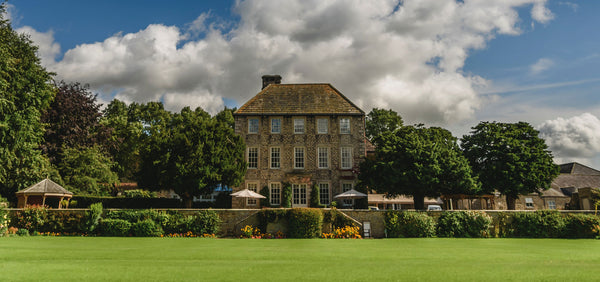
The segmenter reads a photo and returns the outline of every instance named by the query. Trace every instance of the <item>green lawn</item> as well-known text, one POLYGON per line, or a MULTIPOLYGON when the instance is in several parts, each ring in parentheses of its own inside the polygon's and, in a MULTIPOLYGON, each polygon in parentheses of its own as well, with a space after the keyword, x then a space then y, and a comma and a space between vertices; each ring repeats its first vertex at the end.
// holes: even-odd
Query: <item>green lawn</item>
POLYGON ((328 240, 318 239, 306 240, 210 239, 188 238, 115 238, 59 237, 13 237, 0 239, 0 280, 8 281, 183 281, 399 281, 600 281, 600 240, 523 239, 433 239, 328 240))

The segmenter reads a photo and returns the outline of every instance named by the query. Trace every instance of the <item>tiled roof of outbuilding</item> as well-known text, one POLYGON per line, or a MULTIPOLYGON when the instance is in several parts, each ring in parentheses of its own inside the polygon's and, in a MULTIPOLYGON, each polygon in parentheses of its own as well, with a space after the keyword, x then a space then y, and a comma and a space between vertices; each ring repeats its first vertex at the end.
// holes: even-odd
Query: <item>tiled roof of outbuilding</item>
POLYGON ((67 190, 58 184, 49 179, 45 179, 25 189, 15 192, 18 194, 61 194, 72 195, 73 193, 67 190))
POLYGON ((331 85, 325 84, 270 84, 236 111, 235 114, 242 115, 330 115, 334 114, 341 115, 364 115, 364 112, 331 85))

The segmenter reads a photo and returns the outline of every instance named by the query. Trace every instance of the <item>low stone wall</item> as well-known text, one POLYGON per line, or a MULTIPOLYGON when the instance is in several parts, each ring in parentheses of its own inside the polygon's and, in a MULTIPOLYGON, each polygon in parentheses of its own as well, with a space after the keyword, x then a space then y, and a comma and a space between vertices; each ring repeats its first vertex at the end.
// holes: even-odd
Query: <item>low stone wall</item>
MULTIPOLYGON (((258 227, 259 223, 258 213, 260 209, 212 209, 217 212, 222 222, 220 228, 219 236, 224 237, 237 237, 241 235, 241 229, 247 225, 258 227)), ((362 225, 366 222, 369 222, 371 227, 371 238, 386 238, 385 225, 385 211, 337 209, 362 225)), ((493 217, 492 236, 494 236, 499 227, 498 216, 504 213, 504 215, 519 212, 535 212, 530 210, 520 210, 514 211, 500 210, 485 210, 484 212, 493 217)), ((280 230, 285 232, 286 224, 282 222, 280 223, 269 223, 266 232, 274 233, 280 230)), ((57 212, 66 212, 80 214, 84 214, 88 209, 48 209, 48 213, 57 212)), ((595 210, 587 210, 575 211, 570 210, 566 211, 558 211, 564 214, 574 213, 595 214, 595 210)), ((193 214, 201 209, 177 209, 177 211, 186 214, 193 214)), ((444 211, 431 211, 426 213, 437 219, 444 211)), ((331 232, 331 226, 324 224, 323 228, 323 232, 331 232)), ((22 209, 8 209, 11 213, 22 209)), ((361 235, 365 233, 361 225, 361 235)), ((104 212, 110 211, 115 209, 105 209, 104 212)))

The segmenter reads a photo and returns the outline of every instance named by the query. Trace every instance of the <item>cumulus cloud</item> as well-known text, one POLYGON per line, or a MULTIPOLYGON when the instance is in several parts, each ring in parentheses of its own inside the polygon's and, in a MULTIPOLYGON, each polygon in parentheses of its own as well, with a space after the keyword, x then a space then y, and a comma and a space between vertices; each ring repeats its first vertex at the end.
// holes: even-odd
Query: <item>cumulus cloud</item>
POLYGON ((47 66, 51 66, 55 63, 55 59, 60 53, 60 44, 54 41, 54 34, 52 30, 45 32, 40 32, 28 26, 24 26, 15 30, 20 33, 28 34, 33 42, 39 47, 37 53, 41 60, 43 65, 47 66))
POLYGON ((600 155, 600 120, 594 115, 590 113, 585 113, 580 115, 569 118, 559 118, 546 121, 539 126, 540 136, 546 140, 546 142, 554 154, 558 162, 577 161, 589 163, 591 159, 600 155))
POLYGON ((136 33, 117 34, 100 42, 80 45, 66 52, 62 60, 48 66, 63 79, 88 83, 108 101, 112 96, 128 101, 162 100, 167 108, 175 109, 184 106, 201 106, 211 113, 223 106, 223 97, 242 104, 260 90, 260 76, 264 74, 279 74, 283 76, 283 83, 330 82, 367 112, 373 107, 393 108, 401 113, 407 122, 434 122, 447 124, 470 118, 483 101, 475 89, 487 81, 479 76, 464 73, 462 69, 470 51, 482 48, 498 34, 520 35, 518 9, 530 8, 534 21, 545 23, 552 19, 552 14, 545 6, 546 0, 471 1, 437 0, 378 0, 370 1, 348 0, 294 0, 278 1, 277 6, 266 0, 237 1, 234 10, 239 16, 239 22, 230 25, 214 24, 208 14, 201 15, 182 30, 176 27, 152 24, 136 33), (194 34, 203 34, 203 38, 195 39, 194 34))
POLYGON ((541 58, 535 63, 530 66, 530 73, 534 75, 540 74, 542 72, 554 66, 554 61, 548 58, 541 58))

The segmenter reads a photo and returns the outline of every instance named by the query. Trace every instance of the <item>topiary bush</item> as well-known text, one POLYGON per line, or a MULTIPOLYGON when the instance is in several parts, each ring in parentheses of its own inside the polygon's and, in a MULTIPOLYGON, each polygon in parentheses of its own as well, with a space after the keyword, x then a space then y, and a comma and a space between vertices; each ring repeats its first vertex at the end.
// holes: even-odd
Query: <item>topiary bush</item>
POLYGON ((447 211, 442 213, 438 219, 437 226, 437 235, 440 237, 465 237, 470 238, 489 237, 489 231, 492 221, 492 217, 480 211, 447 211))
POLYGON ((96 228, 101 217, 103 212, 103 208, 102 203, 94 203, 89 206, 89 210, 87 211, 86 212, 86 230, 89 232, 94 232, 96 228))
POLYGON ((145 219, 134 223, 131 227, 131 231, 133 235, 133 236, 140 237, 155 237, 163 235, 163 231, 160 225, 156 223, 151 219, 145 219))
POLYGON ((323 214, 320 209, 298 208, 291 208, 288 213, 288 220, 289 238, 316 238, 321 235, 323 219, 323 214))
POLYGON ((285 182, 281 185, 283 186, 282 191, 282 198, 281 207, 286 208, 290 208, 292 205, 292 191, 291 184, 285 182))
POLYGON ((598 216, 585 214, 569 214, 565 219, 565 228, 564 237, 571 238, 598 238, 600 230, 600 219, 598 216))
POLYGON ((131 223, 125 220, 121 219, 104 219, 99 222, 98 229, 98 233, 103 236, 109 236, 120 237, 129 236, 132 225, 131 223))
POLYGON ((405 237, 433 237, 435 234, 435 220, 431 217, 424 213, 408 211, 397 211, 389 210, 391 211, 386 211, 384 220, 387 236, 392 238, 405 237))
POLYGON ((558 211, 542 210, 544 211, 526 212, 521 212, 513 214, 511 224, 510 222, 511 236, 515 237, 536 238, 556 238, 564 236, 565 220, 558 211))

